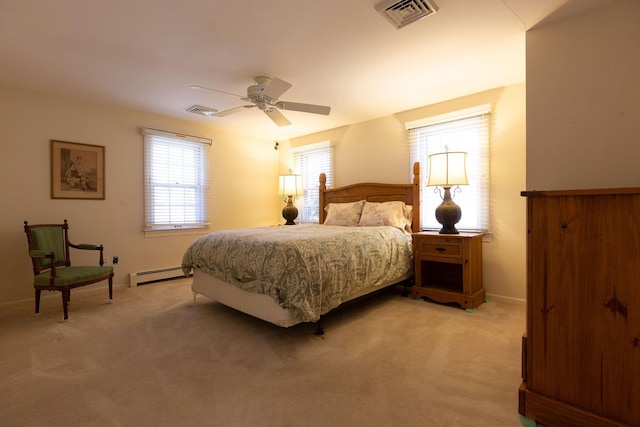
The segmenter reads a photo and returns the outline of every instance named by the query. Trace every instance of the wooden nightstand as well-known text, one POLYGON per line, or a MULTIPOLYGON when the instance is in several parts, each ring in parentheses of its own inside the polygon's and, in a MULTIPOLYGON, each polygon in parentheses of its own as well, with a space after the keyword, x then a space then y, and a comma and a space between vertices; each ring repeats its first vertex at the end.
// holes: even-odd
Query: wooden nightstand
POLYGON ((482 233, 439 234, 435 232, 420 232, 413 234, 413 239, 415 270, 415 282, 411 291, 412 297, 417 298, 426 297, 439 303, 456 303, 466 309, 475 309, 485 301, 485 291, 483 287, 482 252, 482 233))

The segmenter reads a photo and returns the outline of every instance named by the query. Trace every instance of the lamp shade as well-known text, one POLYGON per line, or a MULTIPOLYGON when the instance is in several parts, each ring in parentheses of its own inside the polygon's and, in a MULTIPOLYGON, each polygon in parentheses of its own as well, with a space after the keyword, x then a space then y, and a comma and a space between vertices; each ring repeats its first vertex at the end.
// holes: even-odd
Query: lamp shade
POLYGON ((288 196, 299 196, 303 194, 302 181, 302 176, 293 174, 284 174, 279 176, 279 187, 278 194, 284 198, 288 196))
POLYGON ((466 170, 466 152, 444 152, 431 155, 428 157, 429 163, 429 173, 427 186, 436 186, 449 187, 457 185, 468 185, 466 170))

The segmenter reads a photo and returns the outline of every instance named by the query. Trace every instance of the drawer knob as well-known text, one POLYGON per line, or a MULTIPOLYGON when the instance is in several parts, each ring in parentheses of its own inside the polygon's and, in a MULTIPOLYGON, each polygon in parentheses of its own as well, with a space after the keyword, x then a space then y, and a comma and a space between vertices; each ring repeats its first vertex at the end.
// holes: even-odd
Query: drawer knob
POLYGON ((442 253, 446 252, 446 248, 440 247, 435 248, 436 251, 440 253, 442 253))

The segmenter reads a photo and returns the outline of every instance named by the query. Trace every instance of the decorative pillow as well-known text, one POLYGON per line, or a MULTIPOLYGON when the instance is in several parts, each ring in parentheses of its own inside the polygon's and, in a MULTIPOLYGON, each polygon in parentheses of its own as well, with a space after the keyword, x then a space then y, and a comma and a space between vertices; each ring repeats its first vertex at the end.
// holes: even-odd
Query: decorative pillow
POLYGON ((326 225, 357 226, 360 220, 361 215, 365 200, 361 200, 361 201, 345 203, 330 203, 325 209, 327 213, 324 223, 326 225))
POLYGON ((405 228, 405 229, 408 233, 412 233, 413 232, 412 228, 413 216, 413 206, 411 205, 405 205, 404 208, 404 213, 406 221, 405 228))
POLYGON ((361 226, 376 226, 387 225, 396 227, 406 232, 407 221, 405 211, 405 203, 400 201, 392 201, 390 202, 366 202, 363 208, 359 224, 361 226))

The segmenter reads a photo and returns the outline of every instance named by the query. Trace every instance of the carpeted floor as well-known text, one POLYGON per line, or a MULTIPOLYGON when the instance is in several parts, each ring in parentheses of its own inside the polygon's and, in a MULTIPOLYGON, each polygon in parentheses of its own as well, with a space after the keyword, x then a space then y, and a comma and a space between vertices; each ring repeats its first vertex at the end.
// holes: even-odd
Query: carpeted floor
POLYGON ((188 279, 147 285, 132 289, 114 289, 114 304, 104 304, 107 292, 75 292, 70 309, 70 320, 61 323, 62 311, 59 297, 43 300, 40 316, 33 316, 31 304, 7 308, 0 315, 0 424, 4 426, 483 426, 521 426, 517 410, 521 360, 520 346, 525 324, 525 305, 489 301, 472 314, 455 307, 401 297, 396 289, 333 311, 324 319, 325 336, 314 336, 314 325, 304 324, 284 329, 250 317, 199 296, 194 304, 188 279))

